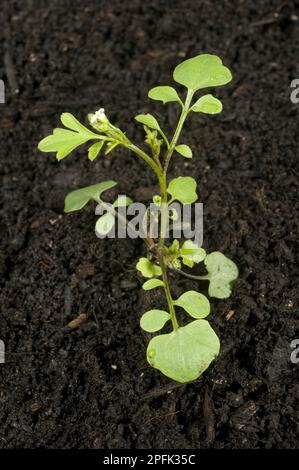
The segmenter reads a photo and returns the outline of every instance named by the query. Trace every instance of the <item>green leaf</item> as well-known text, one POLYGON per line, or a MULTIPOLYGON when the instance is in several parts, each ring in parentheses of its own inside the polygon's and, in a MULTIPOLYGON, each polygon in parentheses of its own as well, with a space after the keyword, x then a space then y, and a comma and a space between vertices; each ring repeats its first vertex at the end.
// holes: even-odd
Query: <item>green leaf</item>
POLYGON ((150 279, 144 283, 142 287, 143 289, 147 291, 147 290, 151 290, 158 287, 164 287, 164 283, 162 280, 158 279, 150 279))
POLYGON ((176 238, 172 243, 170 247, 166 249, 168 250, 167 251, 171 254, 178 255, 179 253, 179 242, 176 238))
POLYGON ((162 310, 158 310, 154 309, 147 312, 143 314, 140 320, 140 325, 142 329, 148 332, 152 333, 158 331, 163 328, 166 322, 170 320, 170 314, 167 312, 162 310))
POLYGON ((71 131, 66 129, 57 128, 53 130, 53 134, 44 138, 40 141, 38 145, 38 149, 43 152, 57 152, 56 157, 59 160, 63 159, 79 146, 84 143, 91 139, 85 135, 81 135, 76 132, 71 131))
POLYGON ((90 136, 89 137, 89 138, 93 138, 98 137, 98 135, 94 133, 87 128, 83 125, 70 113, 63 113, 60 118, 63 125, 68 128, 82 135, 90 136))
POLYGON ((97 220, 96 225, 96 232, 104 236, 105 236, 110 232, 113 227, 115 223, 115 219, 114 215, 109 212, 107 212, 97 220))
POLYGON ((206 256, 205 261, 205 265, 208 272, 208 275, 201 277, 204 279, 208 279, 210 283, 209 286, 209 296, 221 299, 228 298, 231 293, 231 283, 238 278, 238 269, 234 262, 221 253, 219 252, 213 252, 206 256))
POLYGON ((147 258, 144 257, 140 258, 136 266, 137 270, 139 270, 143 276, 147 278, 151 278, 156 276, 160 276, 162 273, 161 268, 150 261, 147 258))
POLYGON ((176 90, 173 87, 169 86, 158 86, 151 89, 148 94, 148 97, 154 100, 162 101, 163 103, 164 104, 168 102, 181 102, 176 90))
POLYGON ((119 195, 115 201, 114 200, 113 207, 115 208, 119 207, 123 207, 128 206, 133 203, 132 199, 124 195, 119 195))
POLYGON ((222 64, 221 60, 217 55, 203 54, 187 60, 178 65, 175 69, 173 76, 175 81, 185 86, 193 92, 203 88, 224 85, 228 83, 232 80, 232 76, 230 70, 222 64))
POLYGON ((97 202, 99 202, 100 197, 103 192, 117 185, 116 181, 108 180, 94 185, 76 190, 71 192, 67 195, 65 199, 65 203, 64 212, 68 213, 82 209, 90 200, 94 200, 97 202))
POLYGON ((120 144, 117 142, 108 142, 106 146, 105 155, 107 155, 115 148, 120 144))
POLYGON ((221 112, 222 110, 222 105, 221 101, 216 98, 212 95, 210 93, 199 98, 196 102, 191 108, 191 111, 195 112, 199 112, 209 114, 216 114, 221 112))
POLYGON ((161 196, 157 195, 154 195, 153 198, 153 202, 156 206, 160 207, 161 206, 161 202, 162 200, 161 196))
POLYGON ((180 250, 180 255, 182 259, 183 264, 191 268, 196 264, 199 263, 205 259, 206 255, 206 253, 204 249, 198 246, 190 240, 186 240, 183 244, 180 250))
POLYGON ((38 145, 39 150, 43 152, 57 152, 56 157, 59 160, 63 159, 79 146, 91 139, 99 139, 102 137, 92 132, 84 126, 70 113, 63 113, 61 116, 61 122, 71 130, 59 128, 54 129, 52 135, 50 135, 41 140, 38 145))
POLYGON ((135 120, 145 125, 150 128, 154 129, 158 131, 161 131, 160 127, 157 120, 156 121, 155 117, 150 114, 141 114, 136 116, 135 115, 135 120))
POLYGON ((197 200, 196 187, 196 181, 191 177, 183 177, 181 176, 170 181, 167 191, 172 197, 172 200, 177 200, 183 204, 191 204, 197 200))
POLYGON ((175 150, 180 154, 186 158, 192 158, 192 152, 191 148, 188 145, 182 144, 175 146, 175 150))
POLYGON ((175 259, 172 259, 171 263, 173 267, 177 269, 181 269, 181 263, 179 259, 177 258, 173 258, 175 259))
POLYGON ((195 291, 188 291, 183 294, 175 301, 174 300, 174 305, 178 306, 182 308, 194 318, 200 319, 206 317, 210 312, 210 304, 208 299, 202 294, 195 291))
POLYGON ((90 147, 89 146, 88 155, 89 160, 93 161, 98 155, 102 148, 104 144, 104 141, 101 141, 97 142, 90 147))
POLYGON ((185 326, 179 328, 171 333, 157 336, 151 339, 147 349, 147 358, 150 365, 159 370, 168 377, 179 382, 183 383, 195 380, 208 368, 210 364, 219 353, 220 347, 219 339, 214 331, 206 320, 196 320, 185 326))

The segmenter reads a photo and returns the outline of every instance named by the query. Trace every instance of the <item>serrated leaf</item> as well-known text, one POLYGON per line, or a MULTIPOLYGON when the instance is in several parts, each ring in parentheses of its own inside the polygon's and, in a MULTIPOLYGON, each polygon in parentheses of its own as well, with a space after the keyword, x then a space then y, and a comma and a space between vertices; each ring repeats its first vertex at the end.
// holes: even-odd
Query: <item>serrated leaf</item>
POLYGON ((143 314, 140 320, 140 325, 142 329, 148 332, 152 333, 158 331, 163 328, 167 321, 169 321, 171 317, 169 313, 165 311, 161 310, 154 309, 147 312, 143 314))
POLYGON ((98 137, 98 135, 94 133, 87 128, 83 125, 70 113, 63 113, 60 118, 63 125, 68 128, 73 130, 80 134, 85 135, 90 137, 88 138, 93 138, 98 137))
POLYGON ((174 179, 168 184, 167 192, 172 196, 172 200, 177 200, 183 204, 191 204, 197 200, 196 187, 196 181, 191 177, 184 177, 180 176, 180 177, 174 179))
POLYGON ((63 159, 79 146, 91 139, 90 137, 82 134, 65 129, 59 128, 53 129, 53 134, 46 137, 40 141, 38 145, 38 149, 43 152, 57 152, 56 157, 59 160, 63 159))
POLYGON ((101 141, 97 142, 90 147, 89 146, 88 155, 89 160, 93 161, 98 155, 100 152, 104 144, 104 141, 101 141))
POLYGON ((53 133, 40 141, 38 145, 39 150, 43 152, 57 152, 56 157, 59 160, 63 159, 79 146, 91 139, 101 139, 99 135, 94 133, 84 126, 70 113, 63 113, 61 116, 61 121, 68 129, 57 128, 53 130, 53 133))
POLYGON ((205 261, 205 265, 208 272, 208 275, 202 277, 209 280, 209 296, 221 299, 230 297, 231 291, 231 283, 238 278, 238 269, 234 262, 221 253, 219 252, 213 252, 206 256, 205 261))
POLYGON ((97 220, 96 224, 95 229, 97 233, 103 236, 106 236, 112 229, 115 223, 115 216, 109 212, 107 212, 97 220))
POLYGON ((218 56, 209 54, 202 54, 186 60, 177 66, 174 71, 173 77, 175 81, 183 85, 194 92, 203 88, 224 85, 228 83, 232 80, 232 76, 230 70, 222 64, 222 60, 218 56))
POLYGON ((94 185, 83 188, 78 189, 69 193, 65 199, 65 203, 64 212, 68 213, 82 209, 90 200, 94 200, 98 202, 101 195, 104 191, 108 190, 117 185, 116 181, 108 180, 94 185))
POLYGON ((151 89, 148 94, 148 97, 154 100, 162 101, 163 103, 164 104, 168 102, 181 102, 176 90, 173 87, 169 86, 158 86, 151 89))
POLYGON ((175 146, 175 150, 184 157, 187 158, 192 158, 192 152, 191 148, 188 145, 182 144, 175 146))
POLYGON ((159 131, 161 130, 159 125, 158 122, 155 117, 150 114, 140 114, 134 117, 136 121, 141 123, 152 129, 159 131))
POLYGON ((199 263, 204 260, 206 256, 206 252, 203 248, 199 247, 191 240, 186 240, 183 244, 180 250, 180 255, 182 259, 183 264, 191 268, 196 264, 199 263))
POLYGON ((209 114, 216 114, 221 112, 222 110, 222 105, 221 101, 216 98, 212 95, 210 93, 199 98, 196 102, 191 108, 191 111, 195 112, 199 112, 209 114))
POLYGON ((174 300, 174 305, 178 306, 182 308, 194 318, 200 319, 206 317, 210 312, 210 303, 208 299, 202 294, 192 290, 186 292, 179 297, 175 302, 174 300))
POLYGON ((115 201, 114 200, 113 207, 115 208, 119 207, 123 207, 128 206, 133 203, 132 199, 124 195, 119 195, 115 201))
POLYGON ((179 328, 171 333, 157 336, 151 339, 147 349, 147 359, 150 365, 159 370, 165 375, 176 381, 183 383, 195 380, 208 368, 210 364, 219 353, 220 347, 219 339, 214 331, 206 320, 196 320, 185 326, 179 328))
POLYGON ((162 280, 158 279, 149 279, 149 280, 145 282, 142 286, 143 289, 147 291, 147 290, 151 290, 158 287, 164 287, 164 283, 162 280))
POLYGON ((147 278, 151 278, 156 276, 160 276, 162 273, 161 268, 144 257, 143 257, 141 258, 140 258, 136 266, 137 270, 139 270, 143 276, 147 278))

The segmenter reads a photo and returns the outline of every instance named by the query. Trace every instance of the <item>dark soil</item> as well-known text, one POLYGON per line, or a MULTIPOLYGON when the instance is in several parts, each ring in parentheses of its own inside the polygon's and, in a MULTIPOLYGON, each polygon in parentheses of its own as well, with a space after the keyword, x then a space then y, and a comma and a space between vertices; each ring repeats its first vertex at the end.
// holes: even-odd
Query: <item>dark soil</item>
MULTIPOLYGON (((299 20, 294 1, 138 1, 17 1, 1 2, 0 57, 7 56, 0 68, 0 75, 6 83, 7 103, 0 106, 1 149, 0 226, 1 319, 0 337, 6 344, 6 364, 0 364, 0 447, 5 448, 207 448, 298 448, 299 410, 298 365, 290 363, 291 341, 299 336, 298 287, 298 106, 290 101, 290 80, 299 77, 299 20), (103 105, 112 120, 142 145, 143 131, 132 119, 137 113, 153 111, 170 131, 177 118, 177 107, 148 101, 147 90, 156 84, 170 84, 173 67, 185 58, 204 52, 217 53, 233 71, 234 82, 216 91, 225 106, 222 115, 210 118, 194 116, 184 131, 183 140, 193 148, 193 161, 177 158, 170 175, 192 175, 198 180, 200 200, 204 202, 205 231, 204 248, 222 251, 240 266, 240 279, 230 300, 213 302, 212 323, 222 341, 222 354, 198 382, 179 386, 148 366, 144 355, 148 337, 140 331, 139 318, 148 303, 160 307, 162 299, 142 293, 134 265, 145 249, 140 241, 98 240, 94 234, 95 215, 91 204, 85 211, 67 216, 62 215, 64 196, 69 190, 113 177, 118 183, 118 192, 135 197, 147 194, 145 189, 156 181, 148 169, 127 152, 115 151, 110 158, 88 162, 85 147, 59 164, 53 156, 38 153, 37 142, 58 124, 60 112, 69 111, 82 119, 103 105), (64 327, 80 314, 87 314, 87 321, 69 333, 64 327), (14 94, 13 71, 19 84, 19 95, 14 94), (226 321, 229 310, 235 314, 226 321)), ((181 279, 172 281, 173 293, 201 285, 181 279)))

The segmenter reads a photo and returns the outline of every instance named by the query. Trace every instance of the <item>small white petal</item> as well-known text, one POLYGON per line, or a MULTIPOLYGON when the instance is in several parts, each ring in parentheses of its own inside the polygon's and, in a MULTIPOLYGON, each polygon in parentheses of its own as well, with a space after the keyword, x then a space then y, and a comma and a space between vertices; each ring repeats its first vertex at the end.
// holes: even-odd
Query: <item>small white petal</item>
POLYGON ((101 108, 93 114, 90 119, 90 121, 91 123, 102 122, 106 120, 107 119, 106 117, 104 108, 101 108))

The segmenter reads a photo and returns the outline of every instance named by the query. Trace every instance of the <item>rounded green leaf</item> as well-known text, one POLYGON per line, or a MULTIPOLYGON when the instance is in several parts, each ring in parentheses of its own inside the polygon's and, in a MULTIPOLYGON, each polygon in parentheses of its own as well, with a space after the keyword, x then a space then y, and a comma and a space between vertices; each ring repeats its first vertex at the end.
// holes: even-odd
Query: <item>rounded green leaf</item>
POLYGON ((163 328, 166 322, 170 320, 170 314, 167 312, 162 310, 158 310, 154 309, 147 312, 143 314, 140 320, 140 325, 142 329, 148 332, 152 333, 158 331, 163 328))
POLYGON ((174 179, 168 184, 167 192, 172 196, 172 200, 177 200, 183 204, 190 204, 194 203, 197 199, 196 186, 196 181, 191 177, 184 177, 180 176, 180 177, 174 179))
POLYGON ((160 276, 162 273, 161 268, 150 261, 147 258, 143 257, 142 258, 141 257, 136 265, 137 270, 139 270, 143 276, 147 278, 151 278, 156 276, 160 276))
POLYGON ((148 97, 154 100, 162 101, 163 103, 164 104, 168 102, 181 102, 176 90, 173 87, 169 86, 158 86, 151 89, 148 94, 148 97))
POLYGON ((173 76, 175 81, 183 85, 194 92, 202 88, 218 86, 227 84, 232 80, 232 76, 230 70, 222 64, 221 60, 217 55, 203 54, 184 61, 175 68, 173 76))
POLYGON ((97 233, 103 236, 105 236, 110 232, 113 227, 115 223, 115 219, 114 215, 108 212, 102 216, 97 220, 95 228, 97 233))
POLYGON ((124 207, 128 206, 133 203, 132 199, 124 195, 119 195, 115 201, 114 200, 113 207, 115 208, 120 207, 124 207))
POLYGON ((135 116, 135 120, 138 122, 139 122, 152 129, 159 131, 161 130, 159 125, 158 122, 155 117, 148 113, 149 114, 142 114, 135 116))
POLYGON ((222 105, 221 101, 216 98, 212 95, 210 93, 199 98, 196 102, 191 108, 191 111, 195 112, 199 112, 209 114, 216 114, 221 112, 222 110, 222 105))
POLYGON ((180 256, 182 259, 183 264, 191 268, 196 264, 199 263, 204 260, 206 256, 206 252, 203 248, 199 247, 191 240, 186 240, 183 244, 180 250, 180 256))
POLYGON ((210 312, 210 303, 208 299, 202 294, 195 291, 187 291, 178 298, 174 303, 177 307, 178 306, 182 308, 194 318, 200 319, 201 318, 205 318, 210 312))
POLYGON ((192 158, 192 152, 191 148, 188 145, 182 144, 175 146, 175 150, 180 154, 186 158, 192 158))
POLYGON ((185 326, 179 328, 171 333, 157 336, 151 339, 147 349, 147 359, 150 365, 159 370, 168 377, 179 382, 183 383, 195 380, 208 368, 210 364, 219 353, 220 347, 219 339, 214 331, 206 320, 196 320, 185 326))
POLYGON ((231 283, 238 278, 238 269, 234 262, 232 261, 220 252, 213 252, 206 256, 204 263, 208 272, 208 275, 202 277, 209 280, 209 296, 221 299, 230 297, 231 291, 231 283))
POLYGON ((156 206, 160 207, 158 206, 161 206, 161 200, 162 200, 161 196, 157 195, 154 195, 153 198, 153 202, 156 206))
POLYGON ((142 287, 145 290, 150 290, 159 287, 164 287, 164 282, 162 280, 158 279, 150 279, 144 283, 142 287))
POLYGON ((65 199, 65 203, 64 212, 68 213, 82 209, 90 200, 94 200, 98 203, 100 197, 103 192, 117 185, 116 181, 108 180, 94 185, 76 190, 71 192, 67 195, 65 199))

